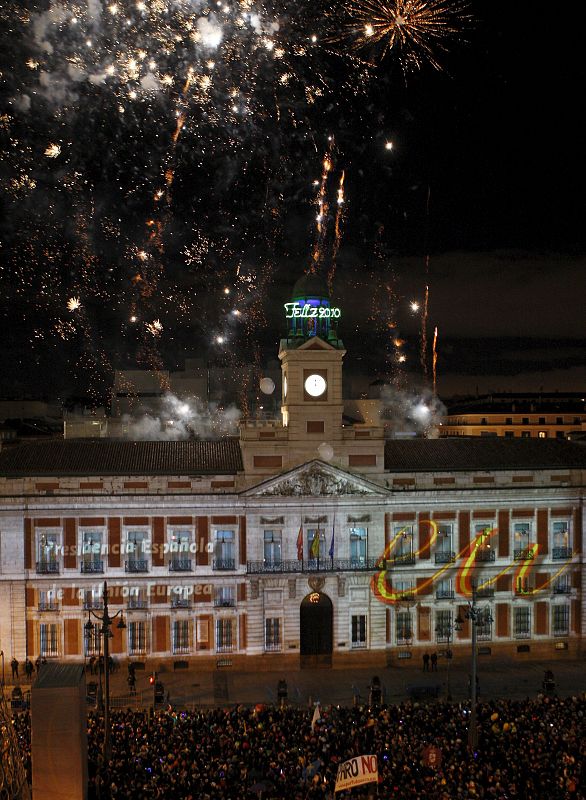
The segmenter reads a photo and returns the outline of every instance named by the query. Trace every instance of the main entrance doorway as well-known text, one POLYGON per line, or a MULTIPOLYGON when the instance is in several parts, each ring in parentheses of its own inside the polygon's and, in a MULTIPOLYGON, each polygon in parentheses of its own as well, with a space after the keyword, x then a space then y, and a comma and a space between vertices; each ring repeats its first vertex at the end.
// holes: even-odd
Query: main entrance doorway
POLYGON ((303 599, 300 608, 300 650, 302 667, 331 666, 331 660, 333 645, 333 607, 330 598, 321 592, 312 592, 303 599))

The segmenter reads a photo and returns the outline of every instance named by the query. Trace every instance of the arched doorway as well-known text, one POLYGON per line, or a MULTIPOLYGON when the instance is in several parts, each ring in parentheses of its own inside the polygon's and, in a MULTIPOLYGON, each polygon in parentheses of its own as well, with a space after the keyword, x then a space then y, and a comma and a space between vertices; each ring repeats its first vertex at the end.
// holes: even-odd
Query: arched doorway
POLYGON ((312 592, 302 600, 300 608, 300 644, 301 666, 330 666, 333 646, 333 607, 330 598, 321 592, 312 592))

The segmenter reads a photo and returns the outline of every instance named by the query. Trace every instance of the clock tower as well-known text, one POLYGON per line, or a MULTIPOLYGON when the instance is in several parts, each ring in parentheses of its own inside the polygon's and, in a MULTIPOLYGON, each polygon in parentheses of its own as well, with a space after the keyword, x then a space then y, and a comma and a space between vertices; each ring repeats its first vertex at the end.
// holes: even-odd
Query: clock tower
POLYGON ((345 351, 336 331, 336 322, 340 317, 340 310, 331 305, 328 290, 323 278, 314 274, 306 274, 295 284, 290 302, 285 304, 285 313, 288 326, 287 337, 281 340, 279 354, 282 372, 282 403, 281 410, 283 426, 287 428, 290 446, 314 450, 322 442, 333 443, 342 439, 343 396, 342 391, 342 364, 345 351))

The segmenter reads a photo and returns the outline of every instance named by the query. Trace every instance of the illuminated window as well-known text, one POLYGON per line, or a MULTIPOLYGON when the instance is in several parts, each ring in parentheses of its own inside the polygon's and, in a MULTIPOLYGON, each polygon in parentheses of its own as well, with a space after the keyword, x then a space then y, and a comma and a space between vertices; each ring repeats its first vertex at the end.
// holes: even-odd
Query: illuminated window
POLYGON ((216 620, 216 650, 218 653, 227 652, 232 652, 235 648, 234 626, 232 617, 223 617, 216 620))
POLYGON ((352 615, 351 622, 351 636, 352 648, 365 648, 367 645, 367 620, 366 615, 352 615))
POLYGON ((367 555, 367 529, 363 527, 352 527, 350 530, 350 559, 352 564, 362 565, 365 564, 367 555))
POLYGON ((264 530, 264 558, 265 564, 272 565, 280 565, 282 558, 282 535, 280 530, 264 530))
POLYGON ((58 641, 59 641, 58 625, 53 623, 40 624, 40 653, 41 657, 55 657, 59 655, 58 641))
POLYGON ((183 620, 174 620, 172 628, 172 652, 175 654, 184 654, 190 652, 189 631, 189 620, 185 619, 183 620))
POLYGON ((128 625, 128 651, 129 655, 140 655, 146 653, 146 626, 144 621, 131 621, 128 625))

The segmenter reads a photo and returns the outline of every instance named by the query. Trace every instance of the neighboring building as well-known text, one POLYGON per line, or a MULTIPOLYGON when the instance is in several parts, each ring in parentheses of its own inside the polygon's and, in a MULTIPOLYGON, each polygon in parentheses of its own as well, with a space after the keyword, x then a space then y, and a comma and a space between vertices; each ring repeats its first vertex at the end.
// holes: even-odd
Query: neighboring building
POLYGON ((521 395, 502 393, 462 399, 447 404, 448 410, 440 430, 442 437, 473 436, 515 438, 564 439, 586 431, 586 393, 532 393, 521 395))
POLYGON ((243 421, 240 436, 208 441, 147 441, 96 440, 39 442, 0 451, 0 646, 7 659, 43 656, 75 661, 99 652, 100 640, 84 634, 89 609, 101 607, 103 582, 107 579, 112 610, 124 609, 125 631, 113 626, 112 653, 155 666, 163 659, 190 660, 203 666, 233 664, 258 669, 285 669, 311 664, 399 664, 425 650, 470 649, 470 624, 455 632, 455 616, 466 611, 474 578, 481 612, 476 632, 484 659, 503 652, 520 658, 567 657, 582 652, 586 626, 582 536, 586 448, 566 441, 385 440, 380 424, 343 425, 342 377, 344 350, 333 323, 337 315, 320 283, 312 275, 298 282, 287 310, 290 327, 279 349, 283 382, 281 420, 243 421))

